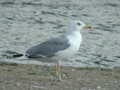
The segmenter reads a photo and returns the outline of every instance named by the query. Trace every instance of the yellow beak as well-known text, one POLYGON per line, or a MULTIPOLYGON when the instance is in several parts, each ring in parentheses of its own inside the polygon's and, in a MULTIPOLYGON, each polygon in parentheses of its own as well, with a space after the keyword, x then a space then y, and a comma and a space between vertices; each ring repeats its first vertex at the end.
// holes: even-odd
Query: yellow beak
POLYGON ((87 24, 84 28, 89 30, 93 28, 92 27, 88 25, 87 24))

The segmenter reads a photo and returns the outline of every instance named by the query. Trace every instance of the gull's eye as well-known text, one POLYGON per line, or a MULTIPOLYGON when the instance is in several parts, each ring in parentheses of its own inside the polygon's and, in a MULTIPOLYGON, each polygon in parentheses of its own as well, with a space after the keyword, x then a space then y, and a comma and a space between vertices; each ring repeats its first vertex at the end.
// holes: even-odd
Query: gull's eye
POLYGON ((81 26, 80 25, 82 24, 78 22, 77 25, 81 26))

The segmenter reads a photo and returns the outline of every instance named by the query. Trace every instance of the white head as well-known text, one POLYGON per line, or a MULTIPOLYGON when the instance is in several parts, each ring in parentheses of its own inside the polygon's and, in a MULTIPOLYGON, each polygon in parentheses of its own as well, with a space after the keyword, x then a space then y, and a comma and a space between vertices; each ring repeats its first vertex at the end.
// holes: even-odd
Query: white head
POLYGON ((83 24, 83 22, 79 20, 80 21, 77 20, 72 21, 70 23, 70 27, 72 30, 76 30, 79 31, 86 26, 84 22, 83 24))
POLYGON ((73 32, 73 30, 79 31, 84 28, 89 29, 91 29, 91 26, 87 26, 86 24, 79 20, 75 20, 70 23, 70 28, 73 32))

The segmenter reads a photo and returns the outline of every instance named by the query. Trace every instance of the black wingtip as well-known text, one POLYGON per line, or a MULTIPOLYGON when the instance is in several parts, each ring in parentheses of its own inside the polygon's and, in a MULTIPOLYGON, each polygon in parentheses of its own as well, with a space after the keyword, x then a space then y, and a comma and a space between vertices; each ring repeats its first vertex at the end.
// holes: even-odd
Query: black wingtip
POLYGON ((22 54, 17 54, 12 56, 16 58, 17 57, 20 57, 24 55, 22 54))
POLYGON ((3 57, 10 58, 15 58, 23 56, 23 54, 13 51, 9 50, 5 51, 2 55, 3 57))

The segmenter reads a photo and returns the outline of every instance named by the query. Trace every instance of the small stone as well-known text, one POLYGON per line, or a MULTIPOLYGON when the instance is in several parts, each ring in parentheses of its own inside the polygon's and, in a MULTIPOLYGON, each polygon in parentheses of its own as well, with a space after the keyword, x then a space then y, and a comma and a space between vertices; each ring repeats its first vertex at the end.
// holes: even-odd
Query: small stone
POLYGON ((101 89, 101 86, 97 86, 97 89, 101 89))

